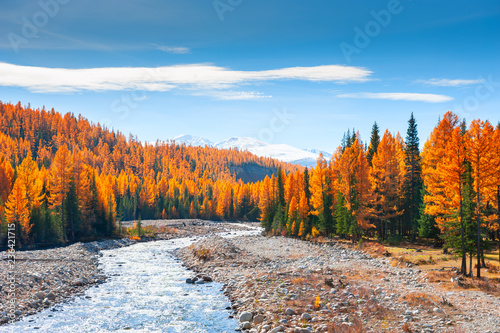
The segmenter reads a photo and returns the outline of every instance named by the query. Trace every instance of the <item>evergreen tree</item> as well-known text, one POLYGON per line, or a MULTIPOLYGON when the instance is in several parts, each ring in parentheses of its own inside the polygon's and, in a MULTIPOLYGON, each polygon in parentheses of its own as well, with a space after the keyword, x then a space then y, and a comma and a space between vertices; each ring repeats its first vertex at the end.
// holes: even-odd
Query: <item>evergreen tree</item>
POLYGON ((370 143, 368 148, 367 157, 368 162, 371 168, 372 165, 372 161, 373 155, 377 152, 378 146, 380 142, 379 128, 377 123, 375 121, 372 127, 372 129, 370 143))
POLYGON ((71 179, 68 192, 66 196, 64 206, 65 212, 64 212, 68 227, 67 230, 67 235, 65 235, 66 238, 72 240, 70 241, 75 241, 75 239, 80 237, 81 223, 80 208, 79 210, 78 199, 76 193, 76 186, 74 180, 71 179))
MULTIPOLYGON (((418 224, 419 224, 418 233, 419 231, 419 237, 424 238, 429 238, 436 239, 439 235, 439 230, 436 225, 434 217, 425 213, 425 203, 422 198, 420 201, 420 208, 418 224)), ((422 188, 421 193, 421 198, 425 197, 425 188, 422 188)))
POLYGON ((404 201, 403 208, 404 209, 403 222, 407 230, 410 229, 412 233, 413 241, 418 230, 418 222, 420 218, 421 196, 422 183, 421 170, 421 164, 418 133, 416 122, 412 113, 409 121, 405 145, 405 158, 406 174, 404 175, 403 192, 404 201))
POLYGON ((309 174, 307 166, 304 172, 304 190, 307 203, 308 207, 310 207, 311 194, 310 187, 310 180, 309 174))

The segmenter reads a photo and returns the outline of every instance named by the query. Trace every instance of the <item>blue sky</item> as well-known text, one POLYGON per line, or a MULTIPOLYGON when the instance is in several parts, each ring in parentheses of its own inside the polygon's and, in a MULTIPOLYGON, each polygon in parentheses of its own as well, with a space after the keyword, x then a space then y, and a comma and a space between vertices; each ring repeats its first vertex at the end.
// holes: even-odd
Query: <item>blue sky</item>
POLYGON ((496 1, 313 1, 209 0, 205 1, 131 0, 110 1, 43 0, 39 2, 3 1, 0 7, 0 100, 76 113, 123 132, 136 134, 141 140, 169 139, 184 132, 217 141, 234 136, 249 136, 273 143, 285 143, 302 148, 316 148, 333 151, 348 128, 359 130, 364 140, 368 141, 372 124, 377 121, 382 130, 400 131, 404 136, 411 111, 416 116, 422 143, 442 115, 449 109, 470 120, 480 118, 497 123, 500 119, 500 41, 500 3, 496 1))

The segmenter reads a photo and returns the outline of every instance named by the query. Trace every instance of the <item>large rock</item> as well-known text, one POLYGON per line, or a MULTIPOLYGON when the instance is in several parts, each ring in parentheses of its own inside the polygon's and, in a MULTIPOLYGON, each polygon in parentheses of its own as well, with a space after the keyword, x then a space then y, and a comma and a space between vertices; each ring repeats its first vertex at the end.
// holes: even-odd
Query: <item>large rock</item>
POLYGON ((265 320, 265 316, 261 314, 257 314, 253 319, 253 323, 255 324, 259 324, 263 322, 265 320))
POLYGON ((253 314, 247 311, 243 311, 239 316, 239 322, 251 322, 253 318, 253 314))
POLYGON ((309 330, 311 329, 305 328, 296 327, 293 332, 296 333, 310 333, 313 331, 309 330))
POLYGON ((251 327, 251 323, 248 321, 244 321, 246 322, 241 322, 240 324, 240 328, 243 330, 252 328, 251 327))
POLYGON ((285 311, 285 315, 289 315, 290 316, 295 314, 294 310, 290 309, 292 308, 287 308, 285 311))
POLYGON ((85 285, 85 281, 83 279, 79 278, 75 279, 71 282, 72 287, 73 286, 81 286, 85 285))
POLYGON ((270 331, 269 332, 269 333, 273 333, 284 332, 284 328, 283 326, 279 326, 275 328, 270 331))
POLYGON ((40 291, 41 292, 36 292, 35 295, 38 299, 42 299, 42 300, 46 297, 45 293, 40 291))
POLYGON ((310 321, 312 318, 312 316, 308 313, 304 313, 301 315, 301 319, 306 321, 310 321))

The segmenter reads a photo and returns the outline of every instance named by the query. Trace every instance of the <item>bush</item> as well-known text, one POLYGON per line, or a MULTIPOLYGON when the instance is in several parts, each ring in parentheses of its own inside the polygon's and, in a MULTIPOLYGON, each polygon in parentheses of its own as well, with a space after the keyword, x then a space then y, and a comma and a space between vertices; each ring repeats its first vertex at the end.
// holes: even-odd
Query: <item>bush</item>
POLYGON ((401 235, 390 235, 387 239, 387 243, 390 245, 398 245, 402 242, 402 238, 401 235))

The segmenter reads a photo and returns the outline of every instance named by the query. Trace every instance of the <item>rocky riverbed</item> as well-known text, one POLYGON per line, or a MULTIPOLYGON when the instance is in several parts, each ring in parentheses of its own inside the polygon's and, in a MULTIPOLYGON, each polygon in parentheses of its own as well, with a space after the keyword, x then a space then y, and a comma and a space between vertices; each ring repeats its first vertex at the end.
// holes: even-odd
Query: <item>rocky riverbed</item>
POLYGON ((136 242, 128 239, 119 240, 109 240, 98 242, 76 243, 69 246, 45 250, 21 251, 16 253, 14 271, 8 266, 6 253, 0 256, 0 323, 4 324, 9 321, 8 312, 9 299, 15 299, 13 310, 16 319, 33 314, 60 302, 66 302, 92 285, 104 282, 106 278, 99 270, 97 263, 100 250, 122 247, 136 242), (15 290, 11 291, 11 285, 15 285, 15 290))
POLYGON ((200 241, 190 247, 179 250, 177 254, 184 262, 186 266, 203 276, 209 276, 218 282, 224 283, 224 290, 231 300, 234 314, 239 320, 239 329, 250 333, 285 332, 488 332, 500 332, 500 298, 483 292, 460 289, 452 291, 441 288, 440 283, 429 283, 429 273, 414 267, 395 267, 390 258, 373 258, 366 253, 345 248, 335 243, 319 244, 281 237, 250 236, 227 239, 215 236, 200 241))
MULTIPOLYGON (((16 252, 14 270, 9 267, 7 253, 0 254, 0 325, 8 323, 10 315, 14 315, 16 320, 28 315, 34 314, 61 302, 67 302, 91 286, 105 281, 106 277, 99 268, 98 259, 101 250, 117 248, 137 243, 124 237, 124 239, 84 243, 76 243, 68 246, 51 249, 16 252), (11 308, 10 303, 11 298, 15 300, 15 305, 11 308), (16 286, 13 294, 11 290, 11 286, 16 286)), ((245 225, 236 223, 227 223, 196 220, 160 220, 158 221, 143 221, 143 226, 152 225, 158 228, 164 227, 167 232, 158 234, 156 239, 170 239, 249 229, 245 225)), ((132 222, 127 222, 124 226, 132 226, 132 222)))

